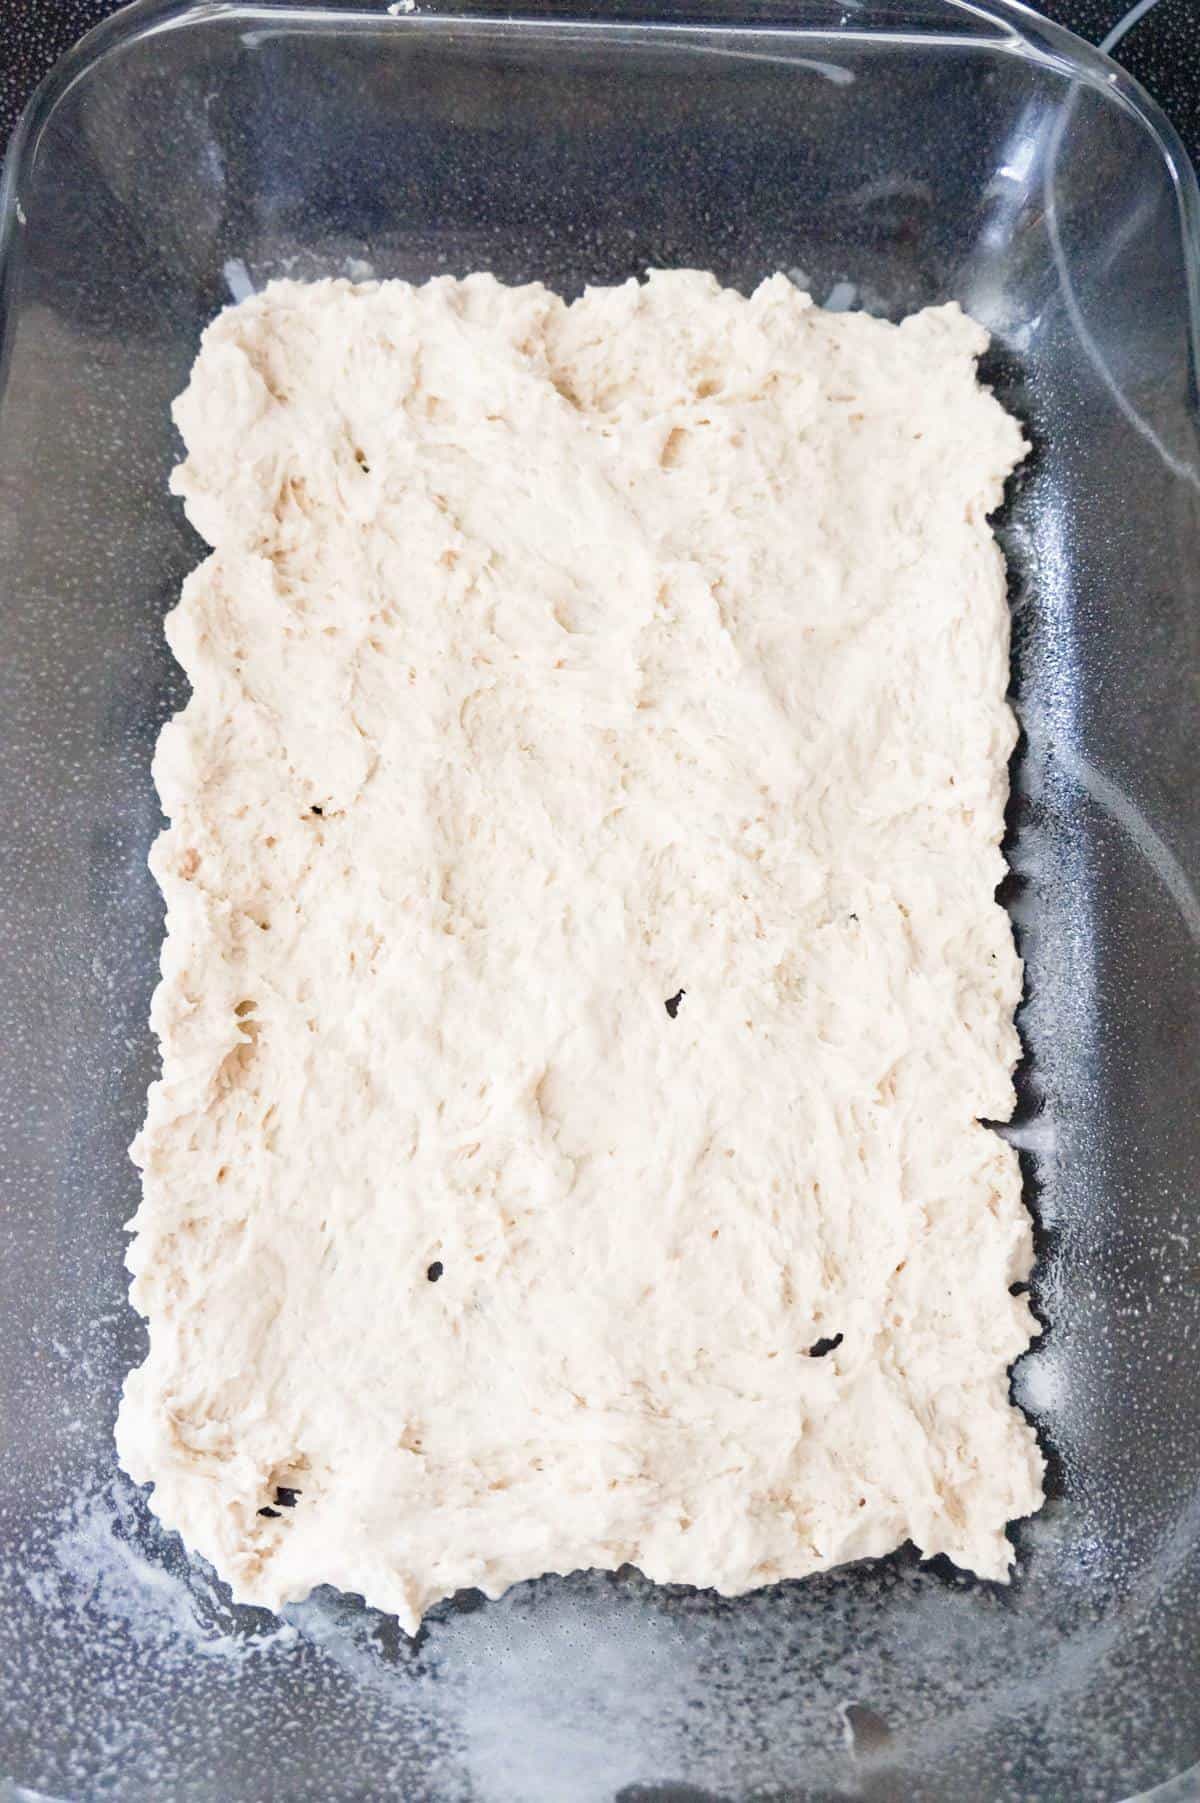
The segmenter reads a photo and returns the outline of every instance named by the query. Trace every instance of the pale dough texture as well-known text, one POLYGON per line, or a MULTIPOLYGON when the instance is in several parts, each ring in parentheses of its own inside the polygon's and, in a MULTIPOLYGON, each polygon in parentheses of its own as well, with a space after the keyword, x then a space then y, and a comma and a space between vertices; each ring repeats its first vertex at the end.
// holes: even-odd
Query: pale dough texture
POLYGON ((1019 428, 975 378, 985 334, 951 305, 892 324, 823 312, 778 275, 747 300, 704 274, 675 271, 577 300, 493 281, 274 284, 212 324, 176 414, 188 451, 172 482, 214 552, 187 581, 168 631, 194 695, 162 734, 154 770, 170 825, 152 853, 169 928, 152 1016, 164 1063, 135 1152, 145 1179, 130 1262, 151 1351, 127 1382, 117 1431, 121 1458, 162 1517, 249 1601, 276 1606, 329 1581, 416 1625, 426 1607, 457 1589, 630 1561, 654 1579, 739 1591, 913 1542, 993 1579, 1009 1571, 1006 1523, 1039 1507, 1042 1465, 1033 1430, 1009 1400, 1007 1369, 1036 1329, 1023 1295, 1033 1253, 1015 1153, 981 1122, 1009 1117, 1020 967, 996 890, 1011 747, 1005 571, 986 519, 1024 448, 1019 428))

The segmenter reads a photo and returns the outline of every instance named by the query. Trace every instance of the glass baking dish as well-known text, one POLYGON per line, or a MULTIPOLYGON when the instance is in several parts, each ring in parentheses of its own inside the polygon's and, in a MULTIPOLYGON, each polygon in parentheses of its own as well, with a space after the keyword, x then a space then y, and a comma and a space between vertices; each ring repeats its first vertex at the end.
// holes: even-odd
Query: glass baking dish
POLYGON ((0 881, 1 1398, 6 1444, 0 1486, 0 1775, 52 1796, 139 1799, 680 1799, 1117 1799, 1200 1761, 1200 906, 1195 754, 1200 633, 1200 458, 1195 391, 1198 196, 1177 140, 1142 92, 1102 56, 1006 0, 864 0, 525 8, 520 22, 473 8, 149 3, 96 30, 39 92, 12 147, 3 196, 0 452, 0 761, 7 823, 0 881), (955 296, 994 333, 987 371, 1037 447, 1002 516, 1015 614, 1015 697, 1025 734, 1014 765, 1008 893, 1029 968, 1017 1141, 1039 1225, 1035 1301, 1048 1330, 1013 1378, 1050 1458, 1050 1502, 1014 1532, 1020 1561, 1010 1589, 977 1583, 909 1552, 736 1600, 653 1588, 632 1571, 542 1579, 489 1604, 470 1594, 436 1610, 415 1644, 358 1601, 324 1592, 280 1620, 232 1607, 116 1470, 110 1435, 120 1381, 144 1343, 125 1298, 122 1225, 136 1203, 127 1151, 156 1061, 147 1018, 162 918, 145 856, 160 819, 148 769, 156 732, 184 695, 159 625, 200 548, 165 486, 177 450, 167 411, 212 312, 275 274, 424 277, 479 268, 573 292, 653 265, 699 265, 742 287, 781 267, 825 301, 892 314, 955 296))

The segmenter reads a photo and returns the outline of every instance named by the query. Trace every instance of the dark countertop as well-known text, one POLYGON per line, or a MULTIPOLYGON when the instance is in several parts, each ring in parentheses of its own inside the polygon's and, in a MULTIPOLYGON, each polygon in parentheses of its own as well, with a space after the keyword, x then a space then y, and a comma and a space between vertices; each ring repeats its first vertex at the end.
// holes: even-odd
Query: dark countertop
MULTIPOLYGON (((1143 83, 1172 119, 1194 160, 1200 163, 1200 0, 1155 0, 1146 13, 1130 27, 1115 55, 1143 83)), ((118 9, 118 0, 9 0, 0 23, 0 146, 6 142, 15 120, 36 83, 57 58, 93 24, 118 9)), ((1039 11, 1097 44, 1131 12, 1131 0, 1041 0, 1039 11)))

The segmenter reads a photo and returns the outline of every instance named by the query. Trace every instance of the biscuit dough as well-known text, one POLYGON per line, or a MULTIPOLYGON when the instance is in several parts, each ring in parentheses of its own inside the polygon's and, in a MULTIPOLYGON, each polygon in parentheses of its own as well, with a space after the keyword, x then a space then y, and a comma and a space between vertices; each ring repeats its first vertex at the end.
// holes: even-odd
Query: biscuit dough
POLYGON ((275 1607, 324 1581, 361 1594, 412 1630, 431 1603, 466 1585, 494 1594, 536 1573, 634 1563, 653 1579, 738 1591, 914 1543, 997 1580, 1013 1557, 1004 1524, 1040 1506, 1042 1463, 1031 1427, 1009 1401, 1007 1370, 1037 1329, 1022 1295, 1033 1253, 1015 1153, 981 1122, 1009 1117, 1020 969, 997 889, 1012 722, 1004 568, 986 520, 1024 449, 1020 430, 974 375, 985 334, 951 305, 894 324, 823 312, 778 275, 747 300, 701 272, 664 272, 575 301, 491 279, 273 285, 213 322, 175 414, 188 451, 172 482, 213 553, 188 580, 167 631, 194 693, 160 738, 154 773, 170 822, 151 858, 168 910, 154 1021, 164 1062, 134 1154, 145 1175, 130 1263, 151 1351, 125 1385, 119 1454, 160 1515, 248 1601, 275 1607))

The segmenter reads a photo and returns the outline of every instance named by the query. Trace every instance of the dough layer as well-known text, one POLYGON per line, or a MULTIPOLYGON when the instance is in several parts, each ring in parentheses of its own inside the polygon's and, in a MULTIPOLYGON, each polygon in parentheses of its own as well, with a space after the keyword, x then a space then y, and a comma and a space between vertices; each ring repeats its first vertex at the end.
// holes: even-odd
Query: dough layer
POLYGON ((175 414, 188 451, 172 482, 213 553, 187 581, 167 632, 194 694, 161 736, 154 773, 170 825, 152 851, 168 927, 152 1017, 164 1062, 134 1154, 145 1175, 130 1263, 151 1352, 127 1382, 118 1425, 119 1455, 158 1513, 248 1601, 275 1607, 325 1581, 363 1595, 412 1630, 437 1598, 556 1571, 634 1563, 653 1579, 738 1591, 914 1543, 997 1580, 1013 1557, 1004 1524, 1040 1506, 1042 1462, 1031 1427, 1009 1401, 1007 1370, 1037 1329, 1023 1296, 1033 1253, 1015 1153, 981 1122, 1010 1116, 1020 967, 996 891, 1011 747, 1005 571, 986 519, 1024 450, 1020 430, 974 375, 985 334, 951 305, 894 324, 822 311, 778 275, 747 300, 701 272, 659 273, 576 301, 491 279, 273 285, 214 321, 175 414))

